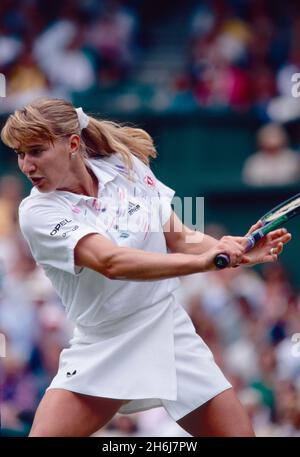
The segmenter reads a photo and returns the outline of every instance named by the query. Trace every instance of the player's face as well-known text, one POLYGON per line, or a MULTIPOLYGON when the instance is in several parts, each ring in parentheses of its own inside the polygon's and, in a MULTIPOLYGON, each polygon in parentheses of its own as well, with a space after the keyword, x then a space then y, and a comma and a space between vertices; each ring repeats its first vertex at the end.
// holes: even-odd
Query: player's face
POLYGON ((18 157, 18 164, 20 169, 32 183, 41 192, 51 192, 64 186, 71 172, 70 147, 70 142, 67 138, 66 139, 58 140, 53 143, 43 144, 32 144, 23 149, 16 150, 18 157))

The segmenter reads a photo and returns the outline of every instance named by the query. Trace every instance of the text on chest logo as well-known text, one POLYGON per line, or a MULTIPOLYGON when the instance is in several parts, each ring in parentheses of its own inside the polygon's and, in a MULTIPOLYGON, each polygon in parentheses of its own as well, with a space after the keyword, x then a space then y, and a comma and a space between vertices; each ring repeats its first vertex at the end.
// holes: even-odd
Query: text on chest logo
POLYGON ((67 224, 72 222, 72 220, 67 219, 63 219, 65 220, 60 221, 53 229, 50 233, 51 236, 53 236, 57 234, 61 227, 62 227, 67 224))

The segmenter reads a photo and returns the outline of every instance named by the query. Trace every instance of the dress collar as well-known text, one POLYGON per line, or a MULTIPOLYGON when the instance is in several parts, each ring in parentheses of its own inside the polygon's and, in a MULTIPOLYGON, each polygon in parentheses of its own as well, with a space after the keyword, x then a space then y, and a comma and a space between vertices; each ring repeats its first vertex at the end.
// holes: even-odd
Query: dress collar
POLYGON ((105 159, 85 159, 85 162, 87 166, 91 169, 98 179, 100 186, 104 186, 109 182, 113 180, 117 175, 118 174, 117 170, 112 167, 105 159))

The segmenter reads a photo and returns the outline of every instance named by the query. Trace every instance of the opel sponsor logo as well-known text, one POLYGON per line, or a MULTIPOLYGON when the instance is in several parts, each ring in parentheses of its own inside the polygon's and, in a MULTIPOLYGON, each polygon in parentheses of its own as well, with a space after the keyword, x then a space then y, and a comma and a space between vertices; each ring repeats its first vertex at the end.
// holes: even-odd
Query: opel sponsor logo
POLYGON ((69 223, 73 221, 71 220, 65 219, 61 221, 53 228, 53 229, 50 233, 51 236, 53 236, 57 234, 60 229, 60 228, 69 223))

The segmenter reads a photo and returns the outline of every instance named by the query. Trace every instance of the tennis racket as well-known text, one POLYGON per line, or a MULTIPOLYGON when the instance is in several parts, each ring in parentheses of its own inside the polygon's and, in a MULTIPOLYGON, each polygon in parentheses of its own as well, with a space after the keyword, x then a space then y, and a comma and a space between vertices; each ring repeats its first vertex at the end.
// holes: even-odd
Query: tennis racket
MULTIPOLYGON (((270 232, 278 228, 294 217, 300 214, 300 192, 289 199, 283 202, 272 209, 261 218, 263 226, 246 236, 248 243, 245 253, 252 249, 259 240, 265 236, 270 232)), ((227 267, 230 263, 230 258, 228 254, 224 253, 220 253, 215 257, 214 262, 215 266, 219 269, 223 269, 227 267)))

